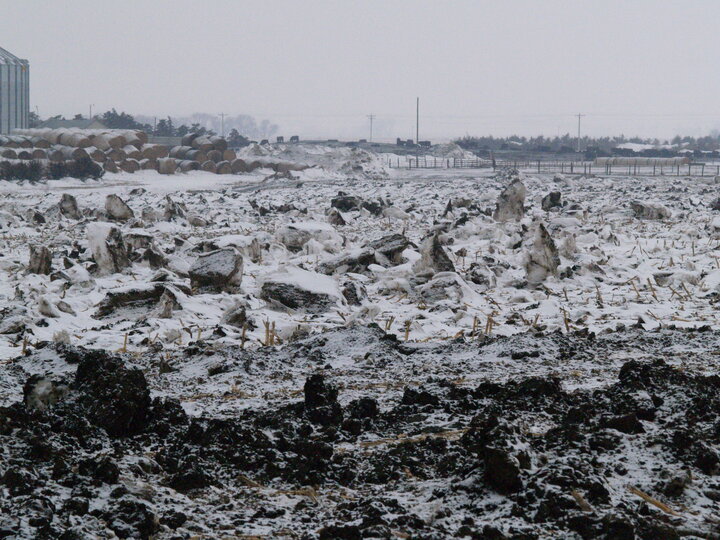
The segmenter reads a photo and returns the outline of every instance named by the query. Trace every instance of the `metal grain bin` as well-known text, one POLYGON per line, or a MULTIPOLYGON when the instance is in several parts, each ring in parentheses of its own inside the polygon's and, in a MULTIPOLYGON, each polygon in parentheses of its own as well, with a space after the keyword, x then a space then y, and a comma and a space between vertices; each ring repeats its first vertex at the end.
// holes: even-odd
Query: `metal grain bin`
POLYGON ((29 61, 18 58, 0 47, 0 133, 8 133, 17 128, 27 128, 29 123, 29 61))

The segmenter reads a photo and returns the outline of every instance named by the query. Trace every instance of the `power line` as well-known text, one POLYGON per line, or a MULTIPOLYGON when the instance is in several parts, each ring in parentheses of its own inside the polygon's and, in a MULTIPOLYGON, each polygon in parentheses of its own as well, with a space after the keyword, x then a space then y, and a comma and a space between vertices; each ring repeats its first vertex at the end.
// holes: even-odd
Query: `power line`
MULTIPOLYGON (((429 119, 452 120, 493 119, 505 119, 512 120, 558 118, 576 118, 578 114, 570 113, 547 113, 507 114, 488 113, 486 114, 466 114, 462 115, 444 114, 427 114, 423 117, 429 119)), ((710 112, 706 113, 586 113, 582 116, 597 118, 611 117, 634 118, 682 118, 707 117, 716 118, 720 117, 720 112, 710 112)), ((263 116, 275 118, 358 118, 359 114, 292 114, 261 112, 262 113, 253 112, 253 116, 263 116)), ((413 116, 409 114, 383 113, 382 117, 390 119, 407 119, 413 116)))

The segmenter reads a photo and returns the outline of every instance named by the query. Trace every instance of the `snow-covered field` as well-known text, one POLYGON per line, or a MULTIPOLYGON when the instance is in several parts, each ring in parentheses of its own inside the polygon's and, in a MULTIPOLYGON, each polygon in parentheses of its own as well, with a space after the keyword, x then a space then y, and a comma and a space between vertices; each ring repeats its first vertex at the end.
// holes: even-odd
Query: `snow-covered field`
POLYGON ((143 351, 153 341, 169 348, 183 348, 198 337, 221 344, 240 342, 241 329, 223 323, 223 316, 236 305, 245 306, 249 322, 246 332, 247 346, 255 346, 265 339, 264 321, 274 324, 281 343, 295 334, 371 322, 412 341, 438 340, 486 333, 508 335, 536 328, 601 332, 640 323, 646 330, 662 326, 717 326, 715 303, 720 282, 720 261, 717 256, 720 219, 709 206, 718 193, 707 179, 525 176, 527 215, 519 222, 498 223, 489 215, 505 182, 489 172, 479 176, 470 171, 388 171, 380 179, 313 168, 286 178, 264 179, 264 175, 220 176, 196 173, 168 178, 154 173, 109 175, 100 182, 62 181, 39 185, 0 184, 0 277, 0 357, 11 358, 27 343, 48 340, 66 330, 71 344, 113 350, 143 351), (103 218, 105 197, 118 194, 133 210, 136 218, 116 224, 124 235, 140 238, 167 259, 161 280, 188 284, 187 271, 201 252, 233 246, 245 255, 241 286, 226 292, 181 293, 170 317, 158 318, 152 302, 129 311, 122 307, 102 318, 96 317, 97 306, 108 292, 148 285, 159 271, 137 261, 122 272, 98 276, 88 271, 93 257, 88 245, 87 223, 103 218), (294 279, 301 277, 334 297, 323 310, 281 309, 260 298, 262 285, 267 278, 294 279), (534 241, 536 223, 544 223, 560 252, 558 271, 534 289, 527 286, 525 263, 534 241), (403 234, 409 243, 397 260, 343 265, 342 257, 358 256, 373 241, 392 234, 403 234), (419 247, 430 231, 434 229, 455 270, 428 277, 418 271, 419 247), (344 226, 327 222, 332 199, 341 192, 376 205, 377 216, 364 209, 340 212, 344 226), (55 276, 28 275, 29 249, 35 244, 51 248, 55 276), (637 219, 628 204, 631 200, 665 205, 672 214, 667 220, 637 219), (64 192, 76 197, 82 219, 67 218, 54 210, 64 192), (564 206, 546 212, 540 208, 540 199, 551 191, 560 191, 564 206), (185 217, 162 217, 169 198, 185 207, 185 217), (357 287, 354 304, 337 292, 357 287), (32 210, 45 216, 43 225, 32 222, 32 210), (51 307, 40 313, 41 302, 51 307), (220 326, 224 335, 212 334, 220 326))
POLYGON ((381 157, 363 151, 296 146, 267 157, 312 165, 285 175, 264 169, 242 176, 129 174, 108 175, 99 182, 0 183, 0 493, 14 496, 1 503, 0 531, 21 530, 20 538, 71 527, 79 537, 199 538, 409 538, 635 538, 717 537, 718 471, 717 374, 720 214, 713 208, 718 189, 710 179, 553 176, 504 172, 457 170, 388 170, 381 157))

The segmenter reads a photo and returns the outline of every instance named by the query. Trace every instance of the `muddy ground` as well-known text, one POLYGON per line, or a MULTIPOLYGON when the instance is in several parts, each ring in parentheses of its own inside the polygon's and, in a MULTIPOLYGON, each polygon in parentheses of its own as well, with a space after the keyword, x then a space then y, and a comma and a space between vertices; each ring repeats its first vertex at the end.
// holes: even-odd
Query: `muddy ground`
POLYGON ((591 333, 522 335, 509 338, 459 339, 440 344, 405 343, 371 325, 309 337, 280 349, 217 349, 200 342, 182 351, 156 351, 133 356, 47 343, 0 367, 4 399, 0 417, 0 538, 163 538, 475 538, 479 539, 590 538, 626 539, 720 538, 720 379, 716 373, 720 333, 664 329, 654 332, 632 329, 596 337, 591 333))

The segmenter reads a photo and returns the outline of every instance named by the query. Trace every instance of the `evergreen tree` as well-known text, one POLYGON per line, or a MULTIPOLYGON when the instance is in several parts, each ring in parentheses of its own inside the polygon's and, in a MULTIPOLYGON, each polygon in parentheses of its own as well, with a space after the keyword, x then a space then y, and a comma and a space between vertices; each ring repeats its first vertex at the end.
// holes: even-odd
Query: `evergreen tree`
POLYGON ((104 112, 101 118, 103 123, 110 129, 142 129, 146 126, 135 121, 133 116, 124 112, 119 113, 114 109, 104 112))
POLYGON ((241 135, 240 134, 237 129, 233 128, 229 133, 227 138, 228 146, 235 148, 249 145, 249 139, 241 135))

